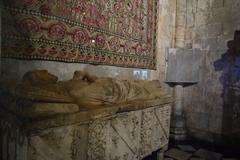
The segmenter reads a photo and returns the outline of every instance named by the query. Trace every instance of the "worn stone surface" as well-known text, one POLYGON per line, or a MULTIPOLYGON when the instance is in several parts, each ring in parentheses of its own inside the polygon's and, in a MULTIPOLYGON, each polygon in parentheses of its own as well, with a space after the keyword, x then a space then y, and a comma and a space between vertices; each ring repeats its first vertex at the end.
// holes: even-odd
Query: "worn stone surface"
POLYGON ((199 66, 201 59, 201 55, 199 51, 197 50, 186 49, 174 48, 170 48, 168 54, 167 61, 167 65, 166 82, 181 83, 195 83, 199 81, 199 66))
POLYGON ((173 148, 169 150, 165 153, 165 157, 166 156, 179 160, 186 160, 190 158, 192 154, 187 152, 182 151, 178 149, 173 148))
MULTIPOLYGON (((3 79, 15 80, 19 80, 20 82, 21 77, 27 72, 33 70, 39 69, 44 70, 48 70, 52 73, 58 76, 60 80, 64 80, 69 79, 71 78, 74 71, 77 70, 83 70, 91 74, 93 74, 99 77, 113 77, 119 79, 142 79, 142 77, 139 77, 133 74, 134 69, 132 68, 125 68, 109 66, 95 65, 88 64, 66 63, 59 62, 43 61, 27 61, 11 59, 1 59, 2 67, 2 71, 1 75, 3 79)), ((153 79, 154 74, 157 74, 156 71, 140 69, 136 69, 136 70, 140 71, 145 71, 149 74, 147 74, 147 79, 153 79)))
POLYGON ((198 156, 205 159, 210 160, 220 160, 222 156, 220 153, 213 152, 208 150, 202 149, 200 149, 194 153, 194 156, 198 156))
MULTIPOLYGON (((216 146, 212 146, 212 145, 212 143, 203 143, 199 141, 190 141, 192 142, 186 141, 181 141, 180 145, 179 142, 180 141, 170 141, 169 150, 165 152, 164 157, 166 158, 170 158, 168 154, 165 153, 168 152, 168 151, 174 149, 174 150, 180 146, 184 146, 185 149, 187 145, 188 146, 187 149, 190 145, 191 150, 192 148, 201 148, 197 150, 195 149, 195 152, 193 153, 189 151, 185 151, 183 152, 190 153, 191 153, 191 155, 188 160, 213 160, 217 159, 222 160, 238 160, 239 158, 239 152, 237 147, 229 149, 229 146, 221 146, 221 148, 219 148, 216 146), (211 146, 211 151, 204 147, 208 147, 211 146), (224 156, 221 156, 222 155, 224 156)), ((175 158, 174 158, 170 157, 175 160, 177 159, 175 158)), ((181 151, 183 150, 181 149, 177 149, 181 151)))
MULTIPOLYGON (((62 115, 59 117, 69 124, 59 124, 59 126, 49 127, 30 135, 23 134, 26 132, 19 132, 21 128, 12 122, 10 124, 7 118, 13 118, 9 115, 6 119, 2 119, 3 117, 0 112, 1 117, 0 122, 1 136, 0 138, 3 155, 0 155, 0 158, 4 160, 8 160, 9 155, 20 160, 40 160, 44 159, 55 160, 76 160, 80 159, 89 160, 105 160, 111 157, 111 159, 128 160, 139 160, 149 155, 154 151, 160 149, 164 149, 168 142, 170 122, 170 113, 171 109, 170 105, 159 105, 154 107, 110 115, 104 115, 104 112, 99 112, 97 116, 93 119, 89 119, 82 123, 74 122, 76 123, 70 124, 62 115)), ((52 123, 50 119, 55 117, 47 117, 44 121, 43 117, 37 121, 43 121, 46 125, 52 123)), ((72 113, 71 118, 77 118, 72 113)), ((60 122, 59 121, 54 123, 56 124, 60 122)))
POLYGON ((200 158, 190 158, 190 160, 204 160, 206 159, 200 158))
POLYGON ((182 150, 184 151, 191 152, 195 152, 196 150, 193 146, 189 145, 178 145, 177 147, 182 150))
MULTIPOLYGON (((239 29, 240 23, 238 16, 239 12, 232 8, 239 8, 239 0, 234 1, 230 0, 201 0, 191 3, 189 6, 197 10, 193 10, 194 20, 194 26, 192 36, 192 49, 200 49, 202 58, 199 76, 200 78, 199 83, 194 86, 189 86, 185 88, 184 95, 184 107, 187 125, 190 135, 196 138, 206 140, 211 142, 225 140, 220 138, 223 133, 231 129, 225 129, 224 125, 232 125, 236 120, 231 120, 226 123, 224 122, 228 118, 224 118, 226 105, 224 104, 223 91, 223 85, 220 80, 221 72, 217 72, 214 67, 214 62, 220 59, 222 54, 226 53, 228 49, 227 44, 228 40, 233 40, 234 32, 239 29)), ((186 44, 189 39, 185 39, 186 44)), ((188 48, 185 45, 184 48, 188 48)))
POLYGON ((22 111, 17 113, 18 114, 22 115, 20 116, 33 117, 50 116, 58 114, 66 114, 75 113, 80 111, 79 106, 75 104, 71 104, 57 103, 36 103, 30 106, 19 106, 19 109, 20 107, 22 111))

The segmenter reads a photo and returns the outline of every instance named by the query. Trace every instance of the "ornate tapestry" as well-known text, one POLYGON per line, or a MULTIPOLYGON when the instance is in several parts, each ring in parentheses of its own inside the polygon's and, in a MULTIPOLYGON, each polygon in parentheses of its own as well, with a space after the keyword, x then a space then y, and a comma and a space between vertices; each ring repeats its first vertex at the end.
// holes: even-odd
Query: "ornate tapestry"
POLYGON ((156 37, 156 22, 157 16, 158 0, 3 0, 2 31, 2 46, 3 48, 2 57, 9 58, 14 58, 42 60, 51 60, 69 62, 73 62, 97 64, 113 65, 117 66, 155 69, 156 61, 155 57, 156 37))

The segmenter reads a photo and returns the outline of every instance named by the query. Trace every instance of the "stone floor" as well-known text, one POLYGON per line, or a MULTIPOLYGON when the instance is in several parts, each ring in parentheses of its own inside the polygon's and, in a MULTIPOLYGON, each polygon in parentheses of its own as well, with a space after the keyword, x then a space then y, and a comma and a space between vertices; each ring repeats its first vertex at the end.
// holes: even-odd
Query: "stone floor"
POLYGON ((190 145, 183 145, 179 146, 179 145, 172 148, 170 148, 166 153, 165 151, 165 156, 164 160, 237 160, 237 158, 233 157, 224 157, 222 153, 220 153, 212 151, 202 148, 201 148, 197 150, 192 146, 190 145))
MULTIPOLYGON (((164 156, 164 160, 240 160, 240 143, 238 147, 231 148, 227 147, 218 147, 211 144, 209 144, 201 142, 195 142, 190 141, 186 142, 174 142, 170 142, 168 150, 165 152, 164 156)), ((156 155, 156 153, 154 155, 143 160, 157 160, 156 155)))

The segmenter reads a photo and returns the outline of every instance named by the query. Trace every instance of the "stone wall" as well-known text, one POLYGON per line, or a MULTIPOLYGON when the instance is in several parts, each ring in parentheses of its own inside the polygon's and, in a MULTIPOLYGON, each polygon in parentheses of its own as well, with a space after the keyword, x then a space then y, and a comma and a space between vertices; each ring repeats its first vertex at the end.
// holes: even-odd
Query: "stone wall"
MULTIPOLYGON (((227 132, 226 127, 228 125, 232 125, 231 122, 226 124, 224 116, 226 110, 223 99, 223 87, 220 81, 220 77, 222 76, 222 72, 217 71, 214 67, 214 63, 221 58, 221 55, 227 52, 227 43, 229 40, 233 40, 234 35, 234 31, 240 29, 240 18, 239 20, 240 12, 239 13, 240 5, 240 0, 188 0, 193 2, 192 8, 193 13, 192 15, 188 15, 187 22, 191 22, 194 21, 192 30, 192 36, 185 36, 185 47, 188 48, 190 43, 189 38, 192 37, 192 49, 200 49, 203 58, 200 70, 200 81, 197 85, 188 87, 185 88, 185 116, 189 133, 193 137, 209 141, 214 141, 221 140, 222 135, 227 132)), ((187 26, 192 26, 192 23, 189 25, 187 26)))
POLYGON ((176 1, 178 0, 159 0, 159 7, 160 5, 159 12, 158 24, 157 41, 158 39, 157 48, 157 75, 156 73, 154 79, 158 79, 162 82, 166 81, 165 80, 166 64, 166 57, 168 49, 169 48, 173 47, 175 42, 175 35, 176 7, 176 1))
POLYGON ((71 78, 72 74, 75 70, 83 70, 87 71, 91 74, 94 74, 100 77, 113 77, 121 79, 159 79, 163 80, 164 78, 165 65, 165 48, 171 47, 174 28, 174 24, 175 12, 174 12, 176 5, 175 0, 159 0, 160 4, 158 19, 158 26, 159 24, 158 32, 159 34, 158 39, 157 58, 158 56, 157 64, 158 68, 156 71, 152 70, 145 70, 129 68, 124 68, 111 66, 97 65, 84 64, 70 63, 54 62, 48 61, 29 61, 9 59, 2 59, 2 68, 1 77, 5 79, 20 79, 24 73, 30 70, 39 69, 48 69, 50 72, 55 74, 62 79, 67 79, 71 78), (140 72, 140 75, 135 75, 133 71, 140 72))

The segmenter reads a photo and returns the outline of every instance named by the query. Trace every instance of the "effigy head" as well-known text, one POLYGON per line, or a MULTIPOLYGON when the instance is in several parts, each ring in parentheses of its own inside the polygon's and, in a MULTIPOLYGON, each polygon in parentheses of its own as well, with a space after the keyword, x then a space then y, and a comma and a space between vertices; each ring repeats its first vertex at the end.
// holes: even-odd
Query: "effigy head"
POLYGON ((84 80, 86 73, 82 71, 78 70, 74 72, 73 77, 74 80, 84 80))
POLYGON ((52 74, 51 74, 46 70, 33 70, 35 71, 30 71, 24 74, 24 75, 22 79, 22 83, 26 84, 35 85, 40 85, 53 84, 57 83, 58 79, 58 77, 52 74))
POLYGON ((77 70, 76 70, 73 75, 73 80, 77 80, 89 82, 91 83, 96 81, 95 80, 98 78, 95 76, 89 75, 88 73, 83 71, 77 70))

